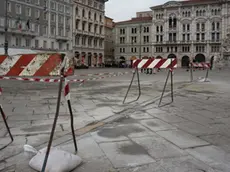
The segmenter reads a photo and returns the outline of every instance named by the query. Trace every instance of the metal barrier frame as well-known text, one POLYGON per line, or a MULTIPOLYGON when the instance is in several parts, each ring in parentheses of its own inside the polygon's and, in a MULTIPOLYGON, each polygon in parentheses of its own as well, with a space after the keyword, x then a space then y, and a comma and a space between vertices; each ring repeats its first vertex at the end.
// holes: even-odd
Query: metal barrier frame
MULTIPOLYGON (((194 80, 193 74, 194 66, 193 68, 193 63, 190 63, 190 82, 193 82, 194 80)), ((205 78, 204 82, 209 82, 207 81, 209 74, 210 66, 206 68, 206 71, 205 78)))

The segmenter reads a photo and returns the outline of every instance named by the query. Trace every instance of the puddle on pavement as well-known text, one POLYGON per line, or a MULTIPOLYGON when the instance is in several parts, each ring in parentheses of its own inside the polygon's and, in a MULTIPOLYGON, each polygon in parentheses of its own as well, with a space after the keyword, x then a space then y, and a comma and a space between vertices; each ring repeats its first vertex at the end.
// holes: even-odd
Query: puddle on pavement
POLYGON ((133 144, 129 144, 127 145, 125 144, 120 147, 119 146, 119 151, 125 154, 134 155, 144 155, 148 154, 147 150, 146 150, 141 146, 135 143, 131 143, 133 144))
POLYGON ((125 125, 127 126, 117 126, 113 128, 105 128, 101 129, 98 133, 99 136, 109 138, 116 138, 122 136, 126 136, 132 133, 137 133, 144 132, 145 130, 139 127, 130 125, 125 125))
POLYGON ((137 123, 139 122, 135 119, 128 117, 122 117, 124 118, 119 118, 121 119, 114 121, 121 124, 130 124, 137 123))

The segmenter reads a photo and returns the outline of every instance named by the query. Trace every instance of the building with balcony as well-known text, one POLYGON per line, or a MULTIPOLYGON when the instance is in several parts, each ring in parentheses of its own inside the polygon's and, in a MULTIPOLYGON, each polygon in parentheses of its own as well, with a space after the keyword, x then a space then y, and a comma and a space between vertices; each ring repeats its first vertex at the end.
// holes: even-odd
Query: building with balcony
POLYGON ((146 57, 152 57, 152 42, 151 44, 152 36, 152 20, 151 11, 146 11, 148 12, 138 12, 136 17, 131 19, 131 20, 119 22, 115 23, 115 27, 114 31, 115 37, 115 56, 116 60, 120 60, 130 62, 130 59, 146 57))
POLYGON ((105 17, 104 12, 105 6, 105 2, 109 0, 76 0, 74 1, 73 12, 73 38, 74 36, 73 44, 73 48, 75 55, 75 57, 83 63, 89 66, 96 66, 101 65, 104 61, 104 44, 105 32, 104 27, 105 17))
POLYGON ((179 62, 179 65, 184 66, 188 64, 188 60, 200 62, 209 61, 215 57, 220 57, 224 55, 222 47, 223 42, 227 36, 227 32, 229 24, 230 18, 229 11, 230 13, 230 2, 225 0, 187 0, 185 1, 170 1, 162 5, 151 7, 153 17, 152 20, 152 36, 153 47, 152 45, 153 56, 160 56, 164 58, 177 58, 179 62))
POLYGON ((114 57, 114 31, 113 33, 114 24, 113 19, 109 18, 110 17, 105 17, 105 25, 104 23, 105 31, 105 41, 104 52, 105 62, 109 62, 108 63, 115 60, 114 57))
MULTIPOLYGON (((9 48, 30 49, 41 51, 49 51, 53 52, 56 51, 63 52, 68 51, 72 49, 72 4, 71 0, 64 0, 66 1, 58 0, 8 0, 8 36, 9 48)), ((3 47, 5 41, 4 37, 5 15, 5 6, 3 2, 0 8, 0 46, 3 47)))

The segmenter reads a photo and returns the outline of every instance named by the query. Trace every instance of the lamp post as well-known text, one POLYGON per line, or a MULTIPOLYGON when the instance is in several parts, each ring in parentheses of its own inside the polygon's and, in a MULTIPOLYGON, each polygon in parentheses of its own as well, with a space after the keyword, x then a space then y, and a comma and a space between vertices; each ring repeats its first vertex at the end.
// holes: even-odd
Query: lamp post
POLYGON ((5 0, 5 44, 4 45, 5 55, 8 55, 8 0, 5 0))

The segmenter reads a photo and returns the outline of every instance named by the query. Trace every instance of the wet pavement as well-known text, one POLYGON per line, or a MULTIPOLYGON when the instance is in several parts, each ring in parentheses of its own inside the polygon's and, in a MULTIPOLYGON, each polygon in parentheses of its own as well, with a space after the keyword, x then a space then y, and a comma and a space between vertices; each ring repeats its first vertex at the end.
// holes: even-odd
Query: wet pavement
MULTIPOLYGON (((197 82, 190 83, 190 74, 179 68, 174 74, 174 103, 162 107, 158 107, 159 98, 168 72, 163 70, 155 75, 140 74, 142 94, 137 102, 122 104, 123 99, 131 79, 132 73, 125 75, 86 82, 82 87, 77 83, 71 83, 71 100, 74 113, 75 126, 79 150, 78 155, 83 158, 83 164, 73 171, 80 172, 178 172, 230 172, 230 166, 230 122, 229 103, 230 91, 229 87, 230 81, 228 75, 230 70, 216 71, 210 71, 210 82, 197 82)), ((55 112, 57 95, 57 84, 47 83, 35 83, 19 81, 0 81, 4 91, 0 99, 2 105, 8 117, 8 121, 15 141, 0 152, 0 171, 30 171, 34 171, 28 166, 29 158, 23 154, 23 144, 29 144, 38 149, 46 147, 55 112)), ((54 140, 53 145, 70 152, 75 152, 70 132, 70 120, 67 105, 63 98, 61 105, 60 114, 54 140)), ((78 75, 85 72, 91 73, 112 72, 126 72, 130 69, 90 69, 77 71, 78 75)), ((9 137, 1 120, 0 122, 0 146, 3 146, 9 142, 9 137)), ((136 80, 127 98, 127 102, 134 100, 138 94, 136 80)), ((166 88, 167 92, 162 104, 170 102, 170 94, 167 94, 170 89, 170 84, 166 88)), ((205 71, 195 71, 194 79, 205 76, 205 71)), ((70 78, 80 78, 75 75, 70 78)))

